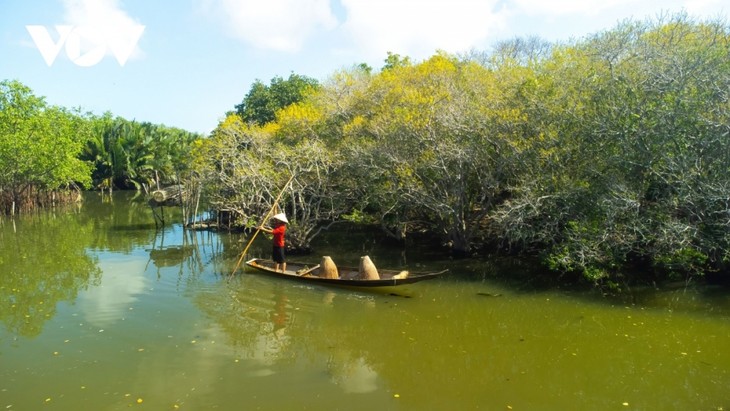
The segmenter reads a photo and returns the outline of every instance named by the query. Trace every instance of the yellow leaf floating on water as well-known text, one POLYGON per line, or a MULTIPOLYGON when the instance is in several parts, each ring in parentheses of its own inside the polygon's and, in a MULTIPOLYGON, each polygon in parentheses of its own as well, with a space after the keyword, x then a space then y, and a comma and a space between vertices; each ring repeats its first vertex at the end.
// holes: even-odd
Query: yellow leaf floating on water
POLYGON ((135 401, 139 404, 143 403, 143 399, 141 398, 139 398, 135 401))
POLYGON ((398 398, 401 396, 398 394, 394 394, 394 398, 398 398))

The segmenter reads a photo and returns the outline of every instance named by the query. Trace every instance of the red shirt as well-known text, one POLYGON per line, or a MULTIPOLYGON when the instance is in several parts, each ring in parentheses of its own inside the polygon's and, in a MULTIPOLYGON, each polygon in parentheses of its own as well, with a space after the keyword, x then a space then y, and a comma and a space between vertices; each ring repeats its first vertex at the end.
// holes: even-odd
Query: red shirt
POLYGON ((284 238, 286 230, 286 224, 282 224, 272 229, 273 239, 273 245, 277 247, 283 247, 285 246, 285 242, 284 238))

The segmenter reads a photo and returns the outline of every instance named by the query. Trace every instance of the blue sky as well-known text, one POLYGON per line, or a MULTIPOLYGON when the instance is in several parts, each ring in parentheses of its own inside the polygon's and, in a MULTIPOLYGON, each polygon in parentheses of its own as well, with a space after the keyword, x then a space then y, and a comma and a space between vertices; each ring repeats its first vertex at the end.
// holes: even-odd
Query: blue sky
POLYGON ((622 20, 654 18, 660 15, 684 12, 697 19, 727 19, 730 11, 723 0, 174 0, 0 0, 0 80, 18 79, 51 104, 72 107, 99 114, 106 111, 131 120, 146 121, 208 134, 227 112, 240 102, 256 79, 268 84, 273 76, 287 77, 291 72, 323 81, 336 71, 364 62, 379 70, 388 52, 398 53, 419 62, 440 50, 457 53, 474 49, 487 51, 498 41, 516 37, 537 36, 550 41, 577 39, 611 28, 622 20))

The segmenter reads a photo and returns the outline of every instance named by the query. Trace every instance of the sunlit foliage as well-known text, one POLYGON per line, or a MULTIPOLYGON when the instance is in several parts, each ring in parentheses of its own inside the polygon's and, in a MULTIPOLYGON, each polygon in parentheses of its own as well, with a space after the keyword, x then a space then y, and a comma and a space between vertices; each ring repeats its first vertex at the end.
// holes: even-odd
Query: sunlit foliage
MULTIPOLYGON (((563 44, 550 44, 535 38, 502 42, 490 52, 475 52, 459 57, 440 52, 420 63, 391 53, 378 73, 362 65, 337 72, 301 100, 276 107, 265 123, 226 119, 208 145, 213 149, 211 187, 227 186, 219 192, 219 206, 236 209, 248 217, 264 210, 288 175, 295 174, 299 193, 285 199, 298 219, 309 209, 327 203, 330 211, 309 221, 319 224, 346 220, 379 224, 388 235, 401 239, 435 237, 456 255, 481 255, 495 251, 536 254, 554 272, 575 274, 601 286, 617 287, 632 280, 626 267, 642 267, 645 278, 690 278, 712 272, 727 273, 730 256, 730 31, 723 21, 697 22, 682 14, 653 21, 629 21, 587 38, 563 44), (251 201, 241 202, 242 192, 251 201)), ((249 96, 263 86, 255 83, 249 96)))
POLYGON ((0 211, 5 213, 31 208, 37 203, 44 203, 58 191, 62 191, 72 187, 88 187, 91 183, 89 165, 78 159, 78 155, 91 134, 87 123, 82 116, 77 113, 58 107, 48 105, 43 98, 35 96, 31 89, 17 81, 1 81, 0 86, 0 211))
POLYGON ((84 148, 80 158, 93 164, 93 183, 96 188, 105 189, 119 188, 124 189, 148 189, 153 186, 166 185, 179 182, 182 175, 190 170, 190 153, 192 142, 203 136, 176 128, 142 122, 130 121, 119 117, 113 118, 110 112, 103 115, 90 118, 92 137, 84 148))

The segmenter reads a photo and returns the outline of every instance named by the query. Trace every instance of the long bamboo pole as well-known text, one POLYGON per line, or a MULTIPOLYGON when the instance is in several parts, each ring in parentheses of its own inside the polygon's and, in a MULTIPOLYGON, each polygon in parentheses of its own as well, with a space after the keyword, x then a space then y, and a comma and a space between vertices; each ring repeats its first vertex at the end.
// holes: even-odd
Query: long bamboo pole
POLYGON ((293 174, 283 187, 280 192, 278 196, 275 200, 271 208, 266 215, 262 221, 257 227, 256 231, 249 241, 247 245, 242 252, 238 261, 233 271, 231 272, 230 276, 233 276, 238 269, 247 252, 247 251, 260 231, 260 227, 267 221, 269 217, 276 207, 278 203, 284 192, 295 176, 293 174))

